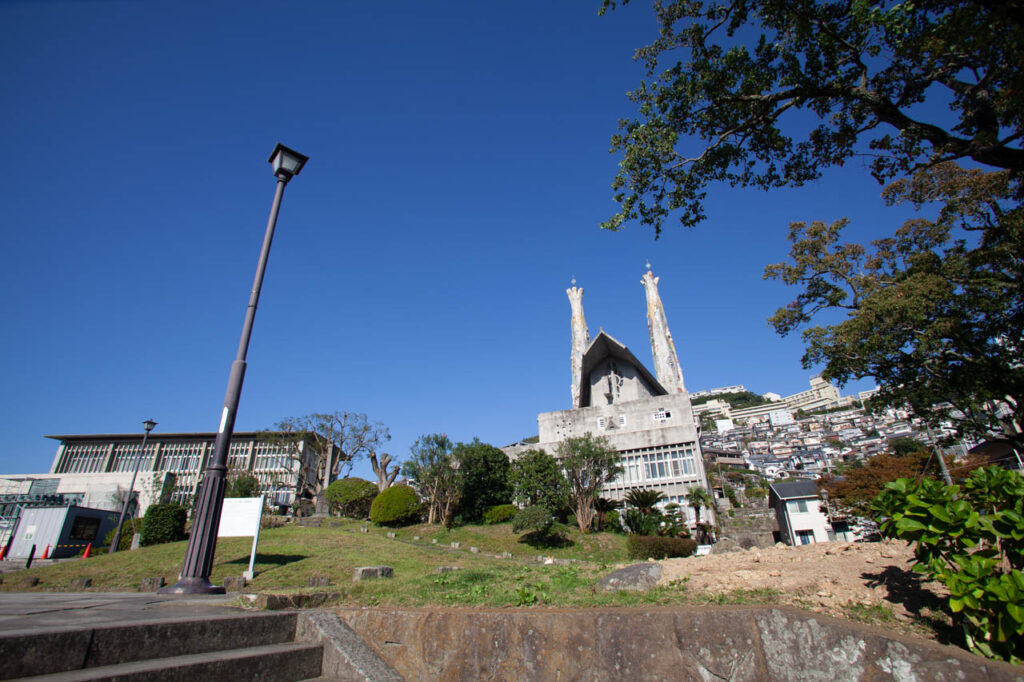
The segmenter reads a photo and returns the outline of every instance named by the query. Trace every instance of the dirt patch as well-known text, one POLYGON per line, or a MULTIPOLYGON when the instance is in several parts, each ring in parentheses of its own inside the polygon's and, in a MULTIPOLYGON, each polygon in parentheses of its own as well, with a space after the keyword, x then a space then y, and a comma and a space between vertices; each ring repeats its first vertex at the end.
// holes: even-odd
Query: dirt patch
POLYGON ((660 585, 682 586, 697 599, 705 597, 712 601, 731 595, 729 601, 762 600, 797 606, 817 612, 877 623, 898 622, 920 633, 930 629, 938 639, 944 639, 944 625, 947 621, 943 607, 945 592, 941 585, 925 582, 911 570, 912 550, 905 542, 894 541, 870 543, 825 543, 794 547, 782 545, 759 549, 755 548, 722 554, 662 561, 663 572, 660 585))

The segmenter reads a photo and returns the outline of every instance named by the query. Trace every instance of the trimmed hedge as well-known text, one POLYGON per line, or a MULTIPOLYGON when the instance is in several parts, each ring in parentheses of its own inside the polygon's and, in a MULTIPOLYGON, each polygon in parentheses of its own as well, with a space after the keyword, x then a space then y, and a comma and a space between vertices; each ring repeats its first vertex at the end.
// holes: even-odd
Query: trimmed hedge
POLYGON ((408 525, 418 522, 421 515, 421 505, 417 494, 413 488, 403 483, 391 486, 377 495, 373 500, 370 510, 370 520, 380 525, 408 525))
MULTIPOLYGON (((125 519, 123 524, 118 546, 116 551, 125 551, 130 549, 136 531, 142 527, 142 519, 133 519, 125 519)), ((116 531, 116 527, 108 532, 105 538, 103 546, 109 548, 113 540, 114 534, 116 531)), ((93 552, 100 547, 94 547, 93 552)))
POLYGON ((484 522, 491 525, 503 523, 513 520, 519 508, 512 504, 503 504, 490 507, 484 512, 484 522))
POLYGON ((185 540, 185 527, 188 513, 186 508, 177 503, 152 505, 148 508, 142 521, 140 545, 147 546, 185 540))
POLYGON ((368 518, 373 500, 380 492, 376 484, 362 478, 344 478, 332 482, 327 488, 325 494, 333 509, 343 516, 360 519, 368 518))
POLYGON ((696 541, 690 538, 686 538, 655 536, 630 535, 627 539, 627 547, 630 558, 644 560, 649 558, 658 559, 682 557, 690 556, 696 551, 697 545, 696 541))

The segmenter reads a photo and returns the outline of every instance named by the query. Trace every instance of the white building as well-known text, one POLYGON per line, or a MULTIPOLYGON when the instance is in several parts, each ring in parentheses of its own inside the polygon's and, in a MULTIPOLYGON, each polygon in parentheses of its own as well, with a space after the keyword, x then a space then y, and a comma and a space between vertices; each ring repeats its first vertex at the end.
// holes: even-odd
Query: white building
POLYGON ((828 518, 822 510, 822 503, 818 496, 817 485, 812 481, 803 480, 786 483, 775 483, 770 485, 768 505, 775 509, 780 531, 780 539, 788 545, 803 545, 830 541, 828 518))

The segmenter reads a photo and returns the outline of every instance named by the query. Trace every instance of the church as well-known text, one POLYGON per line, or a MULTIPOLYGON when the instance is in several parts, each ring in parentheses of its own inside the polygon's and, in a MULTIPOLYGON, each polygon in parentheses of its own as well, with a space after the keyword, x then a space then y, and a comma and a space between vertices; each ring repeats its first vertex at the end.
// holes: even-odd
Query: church
MULTIPOLYGON (((694 512, 687 504, 686 495, 693 486, 708 487, 696 423, 657 286, 659 279, 653 275, 649 266, 641 281, 646 294, 647 316, 655 375, 651 373, 627 347, 602 330, 594 339, 590 338, 583 311, 583 289, 574 285, 567 291, 571 309, 571 409, 538 414, 539 442, 534 445, 521 444, 507 450, 512 458, 528 449, 542 449, 553 455, 562 440, 590 433, 604 437, 621 455, 624 472, 603 488, 602 497, 621 501, 631 488, 653 489, 664 494, 664 503, 675 502, 681 505, 689 521, 694 522, 694 512)), ((707 520, 709 512, 702 513, 702 520, 707 520)))

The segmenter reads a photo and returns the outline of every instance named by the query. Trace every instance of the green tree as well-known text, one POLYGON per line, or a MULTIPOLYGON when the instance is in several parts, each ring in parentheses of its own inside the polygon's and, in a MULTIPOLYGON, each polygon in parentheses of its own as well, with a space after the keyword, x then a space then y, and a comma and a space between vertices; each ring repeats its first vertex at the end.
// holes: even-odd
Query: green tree
POLYGON ((523 507, 540 505, 546 507, 553 515, 560 516, 568 504, 567 483, 557 460, 543 450, 528 450, 511 463, 509 478, 513 491, 514 500, 523 507))
POLYGON ((326 498, 331 503, 331 508, 343 516, 354 518, 363 519, 368 517, 373 500, 380 492, 376 484, 361 478, 350 478, 346 477, 332 482, 326 490, 326 498))
POLYGON ((694 486, 687 492, 687 497, 689 504, 695 513, 695 522, 699 525, 701 521, 701 510, 705 508, 711 509, 713 501, 707 490, 699 486, 694 486))
POLYGON ((605 530, 605 524, 609 514, 621 507, 618 501, 602 497, 597 497, 594 502, 594 508, 596 513, 595 520, 596 530, 599 532, 605 530))
POLYGON ((583 436, 564 439, 557 447, 557 458, 564 471, 568 487, 570 503, 581 532, 588 532, 596 514, 594 502, 604 484, 611 481, 622 472, 619 453, 609 445, 605 438, 587 433, 583 436))
POLYGON ((881 388, 875 400, 889 405, 908 405, 927 422, 952 421, 963 435, 987 437, 994 433, 1023 445, 1021 426, 1024 422, 1024 366, 1021 362, 1024 323, 1024 211, 1013 197, 1010 174, 967 170, 946 162, 920 172, 911 179, 894 182, 884 193, 889 203, 939 204, 938 217, 908 219, 893 237, 874 241, 870 247, 840 242, 845 221, 792 225, 790 260, 767 267, 765 275, 803 290, 769 320, 782 336, 810 323, 822 310, 846 315, 837 323, 809 327, 802 334, 807 347, 803 360, 805 368, 824 363, 823 377, 840 383, 872 376, 881 388))
POLYGON ((486 510, 493 506, 509 503, 512 499, 512 491, 509 481, 510 462, 506 454, 498 448, 475 439, 470 443, 457 443, 453 449, 453 454, 459 463, 461 489, 460 494, 460 513, 465 520, 471 522, 480 522, 486 510))
POLYGON ((237 472, 229 472, 228 480, 225 491, 225 497, 232 498, 249 498, 258 496, 260 487, 258 479, 250 473, 242 471, 237 472))
POLYGON ((409 460, 404 463, 403 470, 428 506, 428 517, 427 522, 432 524, 439 521, 447 527, 452 525, 462 489, 459 461, 453 454, 453 444, 445 434, 427 434, 417 439, 410 449, 411 455, 409 460))
POLYGON ((370 508, 370 518, 372 522, 382 525, 402 526, 417 523, 421 517, 422 506, 415 490, 410 486, 403 484, 391 485, 375 497, 370 508))
POLYGON ((829 503, 834 503, 839 509, 860 516, 869 516, 871 504, 887 484, 900 478, 915 478, 922 474, 937 478, 940 474, 939 466, 932 452, 918 443, 915 452, 902 455, 886 453, 879 453, 866 460, 845 468, 835 474, 823 476, 818 482, 818 489, 827 492, 829 503))
MULTIPOLYGON (((669 212, 677 212, 682 225, 693 226, 703 220, 706 187, 712 183, 763 188, 797 186, 819 177, 824 168, 844 164, 858 154, 871 157, 871 173, 881 182, 948 160, 968 159, 990 168, 1024 171, 1024 154, 1019 145, 1024 129, 1024 15, 1020 1, 976 2, 941 0, 890 3, 873 0, 852 3, 846 0, 667 0, 654 5, 660 28, 659 37, 635 55, 646 67, 648 79, 628 95, 638 108, 637 118, 622 121, 611 148, 623 154, 613 188, 621 210, 603 226, 614 230, 634 219, 660 230, 669 212), (947 105, 926 110, 919 106, 925 100, 947 105)), ((605 0, 604 9, 616 6, 614 0, 605 0)))
POLYGON ((306 449, 311 448, 315 466, 308 476, 303 471, 297 496, 316 499, 319 511, 327 512, 327 503, 324 492, 330 483, 341 476, 359 459, 380 448, 390 437, 389 429, 379 422, 370 422, 365 414, 346 411, 337 411, 330 413, 314 413, 299 417, 289 417, 277 423, 272 431, 264 432, 266 439, 282 445, 292 458, 300 462, 304 461, 308 455, 306 449))

